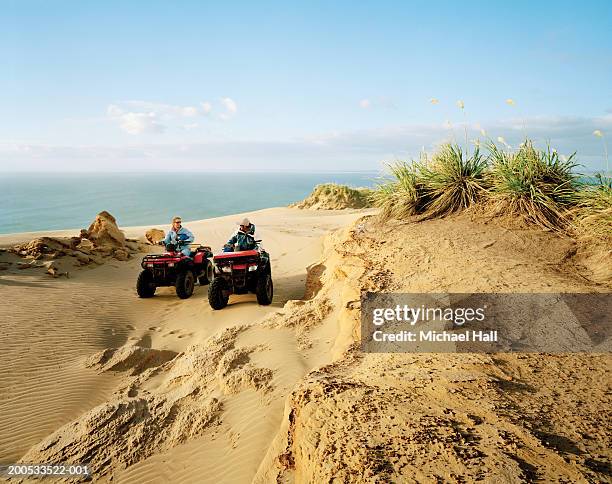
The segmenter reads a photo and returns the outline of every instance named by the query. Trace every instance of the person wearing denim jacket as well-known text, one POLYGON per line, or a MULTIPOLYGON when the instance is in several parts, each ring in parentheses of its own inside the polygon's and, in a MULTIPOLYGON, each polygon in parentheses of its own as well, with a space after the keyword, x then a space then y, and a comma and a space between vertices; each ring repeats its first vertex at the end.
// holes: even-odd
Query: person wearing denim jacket
POLYGON ((191 231, 182 226, 182 221, 181 217, 174 217, 172 220, 172 226, 170 230, 163 241, 164 245, 175 244, 177 250, 187 256, 190 256, 191 250, 189 244, 194 241, 194 237, 191 231))

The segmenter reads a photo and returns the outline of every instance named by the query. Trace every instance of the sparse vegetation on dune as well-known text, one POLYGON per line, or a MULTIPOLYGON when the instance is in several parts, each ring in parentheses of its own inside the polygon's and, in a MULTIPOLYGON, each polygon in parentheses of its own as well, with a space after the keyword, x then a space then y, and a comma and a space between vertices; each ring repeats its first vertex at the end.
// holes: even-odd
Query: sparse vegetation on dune
POLYGON ((482 157, 477 147, 471 156, 467 155, 458 145, 448 144, 441 147, 439 151, 433 155, 432 159, 421 164, 419 174, 426 200, 424 204, 424 212, 427 217, 441 217, 464 209, 477 202, 485 194, 484 173, 487 166, 486 158, 482 157))
POLYGON ((426 200, 426 197, 423 191, 423 185, 419 178, 419 164, 415 162, 412 163, 400 162, 388 165, 394 179, 381 184, 372 192, 371 197, 372 203, 381 209, 380 214, 381 219, 386 220, 394 218, 401 219, 420 213, 426 200))
POLYGON ((609 178, 601 177, 598 186, 587 185, 580 182, 580 175, 574 171, 577 165, 573 154, 567 158, 559 156, 553 149, 539 150, 528 139, 514 152, 507 145, 504 151, 491 141, 487 146, 487 155, 483 155, 477 147, 471 157, 456 144, 445 144, 430 159, 424 158, 417 162, 397 162, 390 167, 392 178, 374 191, 372 198, 373 204, 381 209, 380 220, 405 219, 415 215, 424 218, 443 217, 475 205, 494 216, 509 217, 550 230, 594 237, 609 243, 612 232, 612 186, 609 178))
POLYGON ((420 214, 425 218, 441 217, 461 210, 468 207, 479 200, 485 190, 483 174, 486 167, 486 161, 477 149, 470 157, 457 144, 449 144, 444 146, 430 158, 424 157, 418 162, 414 161, 410 163, 399 161, 389 165, 393 179, 379 185, 371 197, 373 204, 381 209, 380 218, 386 220, 393 218, 400 219, 420 214))
POLYGON ((579 192, 577 205, 574 211, 575 228, 578 235, 581 239, 598 243, 603 242, 612 248, 612 178, 599 175, 597 185, 586 187, 579 192))
POLYGON ((516 149, 512 149, 501 137, 502 148, 490 140, 483 153, 478 143, 472 154, 455 143, 442 145, 432 156, 423 155, 419 161, 397 161, 388 165, 390 176, 374 189, 356 188, 331 183, 318 185, 306 199, 291 206, 309 209, 335 209, 376 207, 380 209, 378 216, 381 221, 410 219, 420 220, 444 217, 474 207, 481 213, 525 226, 533 226, 572 236, 582 242, 612 248, 612 178, 598 174, 598 184, 585 183, 576 169, 575 154, 565 158, 549 147, 544 150, 537 149, 528 138, 516 149))
POLYGON ((309 196, 302 201, 292 205, 294 207, 304 209, 322 209, 327 210, 353 208, 357 209, 371 207, 371 198, 372 191, 366 188, 353 188, 343 185, 330 183, 317 185, 309 196))
POLYGON ((514 216, 547 229, 556 230, 564 229, 568 225, 570 214, 569 209, 575 202, 579 186, 578 177, 573 171, 577 165, 573 162, 574 155, 563 161, 555 151, 549 148, 544 151, 536 150, 531 141, 526 140, 516 152, 500 150, 494 143, 489 143, 489 169, 487 175, 488 187, 487 202, 491 212, 496 215, 514 216))

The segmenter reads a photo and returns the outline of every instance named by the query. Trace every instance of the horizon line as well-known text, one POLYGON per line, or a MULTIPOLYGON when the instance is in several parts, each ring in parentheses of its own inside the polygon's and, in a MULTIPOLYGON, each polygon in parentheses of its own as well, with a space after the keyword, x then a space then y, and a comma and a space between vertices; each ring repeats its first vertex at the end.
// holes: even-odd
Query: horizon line
POLYGON ((25 174, 29 175, 36 174, 54 175, 67 174, 144 174, 150 173, 155 174, 166 174, 171 173, 175 174, 190 173, 281 173, 304 174, 367 174, 378 173, 381 171, 372 169, 368 170, 304 170, 260 169, 237 170, 225 169, 187 170, 148 169, 144 170, 103 170, 93 171, 85 170, 81 171, 75 170, 48 171, 36 170, 30 170, 0 171, 0 175, 7 174, 25 174))

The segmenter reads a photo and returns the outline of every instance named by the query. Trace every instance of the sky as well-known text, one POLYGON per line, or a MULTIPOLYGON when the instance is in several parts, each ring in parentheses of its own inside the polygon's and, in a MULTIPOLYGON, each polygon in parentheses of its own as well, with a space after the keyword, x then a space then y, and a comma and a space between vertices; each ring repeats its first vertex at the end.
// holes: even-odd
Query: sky
POLYGON ((297 2, 109 1, 104 2, 3 0, 0 15, 0 171, 282 170, 341 171, 379 170, 387 162, 418 157, 421 151, 431 152, 443 142, 452 141, 473 146, 474 140, 502 139, 512 150, 527 136, 543 147, 549 144, 565 157, 575 151, 586 172, 605 168, 605 142, 612 143, 612 1, 445 1, 297 2))

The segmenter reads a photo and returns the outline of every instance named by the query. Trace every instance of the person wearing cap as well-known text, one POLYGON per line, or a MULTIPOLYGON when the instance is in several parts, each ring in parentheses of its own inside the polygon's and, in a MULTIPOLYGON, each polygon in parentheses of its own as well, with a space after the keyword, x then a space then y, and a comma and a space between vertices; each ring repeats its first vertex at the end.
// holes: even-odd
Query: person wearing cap
POLYGON ((163 245, 174 244, 178 250, 186 256, 190 256, 191 250, 189 245, 194 241, 194 237, 191 231, 182 226, 182 218, 177 216, 172 219, 172 225, 170 230, 163 241, 163 245))
POLYGON ((239 251, 256 249, 257 245, 255 241, 255 225, 251 223, 248 218, 244 218, 239 224, 239 228, 228 241, 226 246, 232 246, 239 251))

